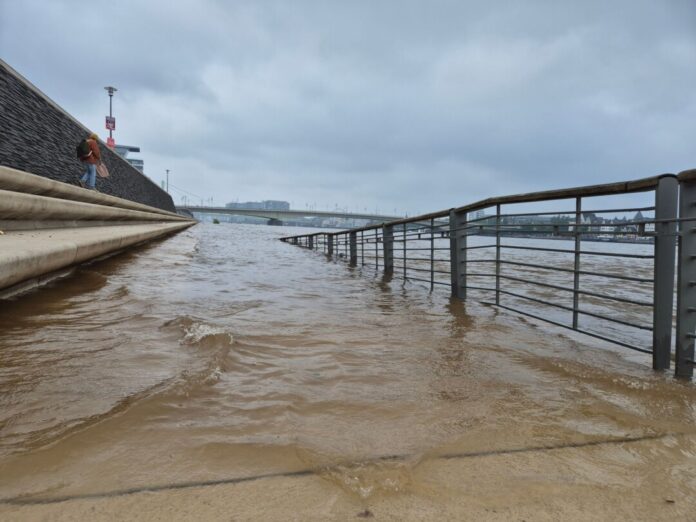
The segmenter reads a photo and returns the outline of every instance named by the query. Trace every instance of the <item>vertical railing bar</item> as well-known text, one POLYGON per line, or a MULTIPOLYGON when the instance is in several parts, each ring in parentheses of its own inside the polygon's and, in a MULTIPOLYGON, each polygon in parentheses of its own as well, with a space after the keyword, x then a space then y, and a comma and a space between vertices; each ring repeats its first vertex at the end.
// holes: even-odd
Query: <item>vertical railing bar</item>
POLYGON ((403 246, 402 244, 403 252, 403 272, 404 282, 406 281, 407 273, 407 259, 406 261, 407 253, 407 249, 406 245, 407 241, 407 226, 405 222, 403 225, 403 246))
POLYGON ((451 296, 461 299, 466 299, 466 261, 467 257, 466 242, 467 238, 465 229, 468 217, 466 212, 458 212, 452 209, 449 214, 450 224, 450 261, 451 283, 451 296))
POLYGON ((430 221, 430 290, 433 291, 434 287, 434 218, 431 218, 430 221))
POLYGON ((501 205, 497 203, 496 208, 496 251, 495 274, 495 299, 496 305, 500 305, 500 292, 501 252, 501 239, 500 235, 501 213, 501 205))
POLYGON ((350 251, 349 262, 352 267, 357 265, 357 232, 349 232, 349 243, 350 251))
POLYGON ((572 324, 572 329, 578 329, 579 313, 579 299, 581 259, 581 239, 582 209, 582 199, 579 195, 576 199, 575 221, 574 234, 574 257, 573 290, 573 301, 572 324))
MULTIPOLYGON (((696 328, 696 285, 692 284, 696 281, 696 234, 692 231, 695 223, 682 221, 679 226, 680 230, 678 241, 677 311, 676 334, 675 377, 692 379, 694 371, 696 328)), ((688 219, 696 217, 696 183, 684 178, 680 183, 679 208, 679 219, 688 219)))
POLYGON ((365 244, 364 235, 364 231, 361 230, 361 266, 364 266, 364 254, 365 244))
POLYGON ((393 237, 393 225, 385 224, 382 228, 382 235, 384 267, 384 274, 392 274, 394 265, 393 244, 394 244, 393 237))
POLYGON ((379 230, 375 229, 375 261, 376 265, 375 266, 378 270, 379 262, 379 246, 378 235, 378 231, 379 230))

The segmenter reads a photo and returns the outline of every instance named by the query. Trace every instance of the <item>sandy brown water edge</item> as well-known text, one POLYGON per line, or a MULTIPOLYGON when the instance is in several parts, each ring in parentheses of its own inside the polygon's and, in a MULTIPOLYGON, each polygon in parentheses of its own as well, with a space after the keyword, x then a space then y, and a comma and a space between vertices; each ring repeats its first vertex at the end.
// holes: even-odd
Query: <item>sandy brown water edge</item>
MULTIPOLYGON (((442 520, 525 521, 580 520, 692 520, 696 504, 691 496, 675 496, 672 475, 680 466, 673 461, 673 469, 665 465, 663 448, 678 446, 696 448, 696 435, 681 435, 626 442, 600 443, 574 448, 539 449, 482 455, 427 459, 414 468, 409 487, 397 494, 379 494, 367 500, 358 498, 350 492, 336 487, 320 473, 268 477, 233 483, 114 494, 92 498, 79 498, 48 503, 0 504, 0 515, 3 520, 140 520, 163 521, 194 520, 210 521, 275 520, 442 520), (596 470, 576 469, 570 463, 579 458, 614 464, 599 475, 596 470), (637 454, 652 456, 638 466, 636 460, 617 466, 616 447, 628 455, 637 454)), ((694 466, 693 456, 687 465, 694 466)))

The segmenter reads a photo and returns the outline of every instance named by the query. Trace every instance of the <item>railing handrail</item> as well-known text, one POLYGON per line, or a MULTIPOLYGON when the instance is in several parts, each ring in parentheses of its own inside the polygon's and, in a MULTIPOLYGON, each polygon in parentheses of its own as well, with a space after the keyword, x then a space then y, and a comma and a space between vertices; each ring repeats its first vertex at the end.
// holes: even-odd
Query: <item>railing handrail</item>
MULTIPOLYGON (((318 232, 311 234, 301 234, 302 237, 325 235, 333 236, 343 234, 348 230, 355 232, 381 229, 385 224, 394 225, 413 223, 438 218, 447 217, 451 211, 460 212, 470 212, 497 205, 546 201, 551 200, 633 193, 649 191, 655 188, 661 178, 670 177, 687 180, 696 179, 696 168, 678 173, 678 175, 667 173, 650 177, 627 181, 550 190, 511 195, 492 197, 462 206, 433 212, 417 216, 333 232, 318 232)), ((281 240, 290 239, 298 236, 285 236, 281 240)))
POLYGON ((692 181, 696 180, 696 169, 687 169, 689 170, 685 170, 678 173, 677 176, 680 182, 683 181, 692 181))
POLYGON ((596 185, 590 185, 563 189, 559 189, 506 196, 495 197, 454 209, 458 212, 475 210, 499 204, 507 204, 537 202, 558 199, 567 199, 579 197, 588 197, 643 192, 654 189, 662 177, 678 177, 674 174, 666 173, 657 176, 622 182, 618 182, 596 185))

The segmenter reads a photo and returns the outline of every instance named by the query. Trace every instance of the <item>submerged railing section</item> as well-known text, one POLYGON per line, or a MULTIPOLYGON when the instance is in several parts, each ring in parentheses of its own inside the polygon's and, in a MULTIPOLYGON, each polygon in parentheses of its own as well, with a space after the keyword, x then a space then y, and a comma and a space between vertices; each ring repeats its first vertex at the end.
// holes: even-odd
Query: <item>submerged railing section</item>
POLYGON ((654 370, 669 369, 674 358, 676 376, 690 378, 693 374, 696 327, 696 169, 675 175, 669 174, 632 181, 492 198, 461 207, 377 225, 336 232, 322 232, 285 237, 280 240, 314 250, 354 266, 371 267, 390 277, 425 285, 428 289, 448 288, 454 298, 475 300, 579 332, 626 348, 651 355, 654 370))

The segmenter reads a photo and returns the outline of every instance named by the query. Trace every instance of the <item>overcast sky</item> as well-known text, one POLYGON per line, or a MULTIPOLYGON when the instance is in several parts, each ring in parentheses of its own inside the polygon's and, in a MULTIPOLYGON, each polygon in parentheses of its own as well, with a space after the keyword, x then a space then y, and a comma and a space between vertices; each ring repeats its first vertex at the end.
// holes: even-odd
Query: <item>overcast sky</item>
MULTIPOLYGON (((142 0, 136 1, 0 0, 0 56, 70 113, 105 139, 104 116, 109 110, 104 85, 117 86, 113 112, 117 120, 116 143, 141 146, 146 173, 159 183, 169 167, 172 184, 220 204, 236 200, 283 199, 302 209, 307 204, 411 215, 460 205, 491 196, 644 177, 696 167, 696 0, 528 1, 286 1, 142 0)), ((172 190, 177 204, 183 193, 172 190)))

